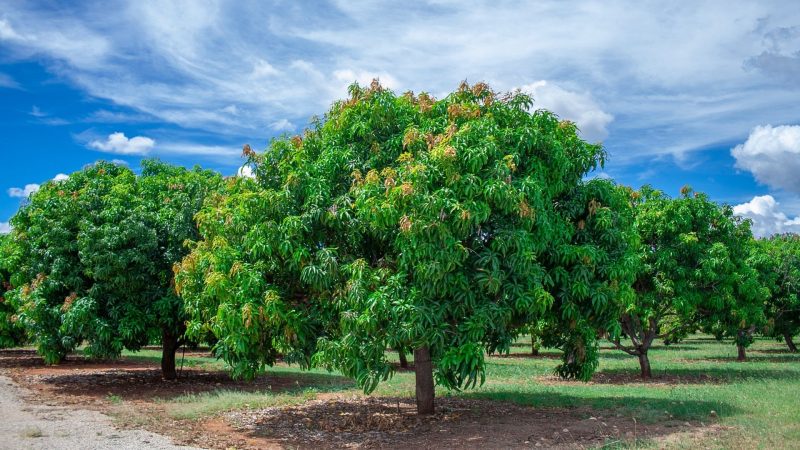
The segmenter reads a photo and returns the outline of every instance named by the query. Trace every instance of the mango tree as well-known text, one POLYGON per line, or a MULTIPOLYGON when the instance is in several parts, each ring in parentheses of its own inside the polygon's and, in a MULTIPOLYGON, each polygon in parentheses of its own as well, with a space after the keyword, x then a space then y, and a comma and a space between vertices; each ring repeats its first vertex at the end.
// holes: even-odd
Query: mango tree
POLYGON ((85 353, 92 358, 111 358, 119 356, 123 349, 137 350, 151 341, 160 339, 163 345, 162 372, 166 379, 175 379, 175 351, 184 330, 183 304, 174 289, 172 265, 185 255, 183 240, 197 238, 193 217, 206 194, 220 183, 221 178, 212 172, 172 167, 156 161, 144 161, 142 175, 138 177, 126 167, 101 162, 71 175, 66 180, 46 183, 12 219, 15 237, 25 248, 20 274, 27 282, 15 290, 20 304, 20 319, 48 363, 57 363, 80 344, 85 342, 85 353))
POLYGON ((633 285, 636 295, 629 298, 630 302, 623 305, 620 321, 621 330, 630 340, 630 344, 623 344, 617 336, 612 340, 618 349, 639 358, 642 378, 650 378, 652 374, 648 354, 650 348, 656 339, 674 342, 704 324, 718 324, 738 321, 749 326, 758 320, 751 313, 751 308, 764 293, 754 278, 754 272, 747 264, 751 236, 748 224, 733 216, 731 207, 714 204, 706 195, 694 192, 688 187, 682 188, 680 197, 673 199, 647 186, 631 194, 634 201, 635 224, 640 240, 638 275, 633 285))
POLYGON ((800 332, 800 236, 796 234, 773 235, 771 238, 758 240, 754 246, 753 266, 757 268, 763 283, 768 287, 770 294, 765 306, 765 312, 768 320, 767 335, 784 341, 791 352, 797 352, 797 347, 792 338, 800 332))
POLYGON ((20 258, 20 247, 16 245, 11 235, 7 234, 0 234, 0 348, 4 348, 18 346, 24 343, 24 330, 20 325, 17 319, 18 306, 12 296, 6 294, 13 289, 12 278, 16 266, 20 258))
POLYGON ((434 408, 434 384, 457 389, 475 385, 484 378, 484 351, 507 351, 522 327, 550 315, 553 304, 564 327, 554 328, 566 353, 562 375, 587 378, 583 367, 594 368, 596 354, 584 350, 595 345, 586 315, 603 316, 624 283, 625 274, 610 253, 597 251, 582 232, 613 227, 615 218, 584 188, 582 178, 603 160, 603 149, 580 139, 575 126, 542 109, 530 114, 531 98, 519 93, 498 96, 484 84, 466 85, 439 102, 427 94, 397 96, 375 82, 368 88, 351 85, 349 100, 338 102, 302 136, 274 141, 262 155, 244 148, 256 178, 232 180, 226 194, 211 198, 198 217, 202 238, 181 265, 176 280, 192 317, 189 333, 214 332, 219 339, 215 352, 231 364, 235 375, 252 377, 280 355, 304 365, 317 364, 353 377, 368 393, 394 373, 386 348, 413 348, 419 413, 431 413, 434 408))

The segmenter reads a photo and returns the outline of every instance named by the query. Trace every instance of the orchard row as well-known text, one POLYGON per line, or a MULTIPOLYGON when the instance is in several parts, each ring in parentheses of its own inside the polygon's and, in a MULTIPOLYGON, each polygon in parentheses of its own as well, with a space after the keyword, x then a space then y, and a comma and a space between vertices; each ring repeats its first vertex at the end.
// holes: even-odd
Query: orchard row
POLYGON ((561 377, 589 380, 598 365, 598 342, 604 338, 640 360, 642 377, 651 376, 648 351, 656 339, 672 342, 699 330, 734 339, 741 359, 755 332, 781 338, 794 350, 792 338, 800 329, 800 238, 791 235, 754 240, 748 222, 687 187, 675 199, 647 186, 638 190, 586 176, 605 162, 602 146, 582 141, 574 124, 543 110, 531 112, 532 100, 522 93, 498 95, 484 84, 466 85, 439 101, 424 93, 398 96, 375 83, 368 87, 351 86, 349 98, 336 104, 300 136, 275 139, 263 153, 243 149, 252 177, 223 178, 214 172, 145 161, 140 176, 123 166, 100 162, 40 188, 12 218, 13 232, 1 237, 0 270, 4 292, 0 306, 0 346, 33 343, 48 363, 57 363, 82 344, 89 357, 111 358, 154 342, 163 344, 163 377, 175 378, 175 350, 186 342, 208 342, 236 377, 252 378, 281 358, 285 362, 340 371, 369 392, 395 373, 386 349, 414 353, 419 413, 434 410, 434 385, 457 390, 484 382, 486 352, 506 352, 521 334, 531 334, 534 344, 562 349, 564 357, 556 370, 561 377))

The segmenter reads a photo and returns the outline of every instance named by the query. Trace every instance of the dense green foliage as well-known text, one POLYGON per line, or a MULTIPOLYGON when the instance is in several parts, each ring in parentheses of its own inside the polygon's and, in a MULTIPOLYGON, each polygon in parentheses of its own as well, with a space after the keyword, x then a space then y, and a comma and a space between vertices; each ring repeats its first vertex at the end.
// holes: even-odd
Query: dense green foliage
POLYGON ((766 314, 769 321, 766 334, 780 340, 784 340, 792 352, 797 350, 792 338, 800 332, 800 236, 792 234, 774 236, 768 239, 759 240, 754 248, 753 266, 758 269, 764 283, 770 291, 770 295, 766 305, 766 314))
POLYGON ((540 320, 551 321, 550 338, 566 350, 561 374, 587 379, 596 363, 594 332, 597 323, 613 321, 614 296, 623 295, 632 264, 624 256, 631 234, 625 232, 624 219, 602 202, 615 202, 613 184, 605 181, 582 182, 582 178, 603 160, 602 148, 579 139, 574 125, 542 110, 530 114, 531 99, 520 93, 499 97, 485 85, 466 86, 437 102, 426 94, 396 96, 375 83, 367 89, 352 85, 350 100, 338 102, 305 136, 274 141, 263 155, 244 149, 257 179, 231 181, 226 194, 212 199, 198 217, 202 238, 182 265, 177 280, 192 316, 190 334, 212 330, 220 340, 215 351, 233 366, 235 375, 251 377, 282 352, 291 361, 318 364, 354 377, 367 392, 394 373, 384 350, 399 347, 423 348, 431 354, 437 383, 450 389, 474 385, 484 377, 484 351, 506 351, 521 327, 540 320))
POLYGON ((758 280, 757 274, 748 264, 752 242, 749 224, 733 216, 731 207, 714 204, 704 195, 684 188, 680 197, 671 199, 659 191, 646 187, 634 194, 635 225, 640 239, 640 269, 634 285, 636 293, 623 307, 620 322, 623 333, 632 340, 630 345, 621 345, 615 336, 619 349, 640 357, 643 377, 650 377, 650 369, 646 353, 657 337, 672 343, 701 326, 723 334, 739 335, 739 331, 760 323, 762 319, 760 306, 765 297, 765 290, 758 280))
POLYGON ((24 329, 18 321, 17 314, 18 306, 12 295, 5 294, 14 288, 11 279, 20 258, 20 250, 19 246, 15 245, 12 236, 8 234, 0 234, 0 348, 4 348, 18 346, 24 342, 24 329))
POLYGON ((125 167, 101 162, 74 173, 65 180, 47 182, 12 219, 14 230, 11 236, 20 247, 21 257, 14 277, 18 280, 11 296, 19 305, 19 319, 48 363, 56 363, 83 342, 87 356, 101 358, 117 357, 124 348, 135 350, 152 341, 162 338, 171 340, 164 345, 175 347, 178 339, 183 333, 183 303, 174 291, 172 265, 187 253, 182 241, 197 237, 193 216, 200 207, 207 192, 216 188, 222 179, 211 172, 173 167, 156 161, 145 161, 140 178, 125 167))

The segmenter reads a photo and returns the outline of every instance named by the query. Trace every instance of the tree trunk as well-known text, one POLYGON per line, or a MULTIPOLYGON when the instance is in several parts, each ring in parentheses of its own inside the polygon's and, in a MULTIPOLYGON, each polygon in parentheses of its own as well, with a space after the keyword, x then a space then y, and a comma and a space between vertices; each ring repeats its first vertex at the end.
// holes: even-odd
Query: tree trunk
POLYGON ((745 361, 746 359, 746 350, 744 345, 737 343, 737 347, 738 353, 737 360, 740 361, 745 361))
POLYGON ((405 351, 403 347, 399 347, 397 350, 398 352, 400 367, 404 369, 408 369, 408 362, 405 351))
POLYGON ((173 380, 177 379, 176 364, 176 352, 179 346, 179 337, 173 330, 162 330, 162 353, 161 366, 163 379, 168 380, 173 380))
POLYGON ((651 368, 648 355, 646 350, 640 350, 639 355, 638 355, 641 371, 641 379, 650 379, 652 376, 651 368))
POLYGON ((788 333, 784 333, 783 335, 786 343, 788 347, 791 352, 797 352, 798 350, 797 346, 794 343, 792 339, 792 335, 788 333))
POLYGON ((539 354, 540 345, 535 333, 531 333, 531 355, 536 356, 540 355, 539 354))
POLYGON ((416 383, 416 391, 417 413, 421 415, 435 414, 433 369, 430 354, 430 349, 426 346, 414 350, 415 373, 416 383))

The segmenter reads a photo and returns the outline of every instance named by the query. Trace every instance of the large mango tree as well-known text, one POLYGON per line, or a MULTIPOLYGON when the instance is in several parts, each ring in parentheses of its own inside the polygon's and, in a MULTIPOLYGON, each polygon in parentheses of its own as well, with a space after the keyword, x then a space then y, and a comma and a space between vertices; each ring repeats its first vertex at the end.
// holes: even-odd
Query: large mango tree
POLYGON ((189 335, 213 332, 219 340, 214 351, 233 367, 234 375, 252 377, 280 357, 306 366, 319 365, 352 376, 368 393, 395 372, 386 348, 413 348, 418 413, 434 411, 434 385, 461 390, 484 380, 484 352, 507 351, 521 329, 540 319, 559 324, 548 329, 566 355, 558 371, 565 376, 586 379, 596 365, 595 321, 616 308, 614 299, 628 290, 633 264, 615 257, 626 252, 630 234, 618 233, 622 219, 603 202, 608 186, 602 180, 587 185, 583 178, 604 159, 603 147, 580 140, 575 125, 541 109, 531 112, 532 99, 520 92, 499 96, 484 84, 465 85, 438 102, 427 93, 396 95, 375 82, 367 88, 351 85, 349 99, 338 102, 302 136, 275 140, 263 154, 244 148, 255 178, 230 180, 226 193, 211 197, 198 217, 202 237, 178 269, 177 283, 191 317, 189 335), (589 235, 593 232, 606 233, 606 238, 589 235))

